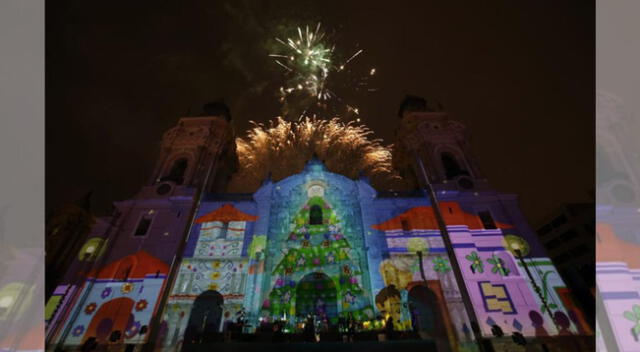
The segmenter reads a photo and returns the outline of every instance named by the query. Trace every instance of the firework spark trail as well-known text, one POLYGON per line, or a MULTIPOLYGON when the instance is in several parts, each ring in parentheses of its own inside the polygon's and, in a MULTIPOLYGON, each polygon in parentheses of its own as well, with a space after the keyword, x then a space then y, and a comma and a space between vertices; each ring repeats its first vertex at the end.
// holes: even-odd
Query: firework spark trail
MULTIPOLYGON (((347 64, 363 52, 363 49, 361 49, 358 51, 349 58, 345 63, 345 65, 347 64)), ((344 67, 343 65, 342 67, 344 67)))
MULTIPOLYGON (((336 72, 344 72, 340 75, 349 74, 345 67, 365 51, 360 48, 345 61, 337 65, 335 55, 335 45, 331 45, 325 38, 325 33, 321 29, 321 23, 317 23, 315 30, 310 30, 309 26, 297 27, 297 37, 290 37, 285 39, 275 38, 276 41, 282 45, 282 52, 270 54, 274 61, 285 70, 286 84, 280 88, 280 102, 287 104, 286 100, 295 95, 299 101, 292 103, 297 105, 297 113, 294 117, 285 112, 288 118, 295 118, 304 117, 304 113, 300 115, 300 111, 308 111, 314 99, 318 106, 326 106, 325 102, 333 99, 340 104, 346 105, 334 91, 328 87, 328 83, 337 81, 331 78, 336 72), (301 93, 305 94, 313 100, 299 99, 301 93)), ((359 86, 367 85, 366 79, 360 78, 360 82, 355 85, 359 86)), ((358 109, 346 106, 346 113, 352 113, 358 109)), ((376 68, 372 68, 367 76, 373 76, 376 68)))
POLYGON ((329 120, 316 119, 307 117, 297 122, 288 122, 279 117, 271 121, 268 126, 253 123, 254 127, 248 131, 247 137, 237 139, 237 151, 240 162, 240 170, 231 182, 230 191, 255 189, 269 172, 276 181, 301 171, 306 163, 314 153, 323 160, 330 171, 355 179, 362 173, 370 178, 373 184, 382 184, 389 185, 400 180, 391 167, 391 151, 381 144, 381 140, 369 138, 373 132, 363 125, 357 125, 352 122, 342 123, 336 118, 329 120))

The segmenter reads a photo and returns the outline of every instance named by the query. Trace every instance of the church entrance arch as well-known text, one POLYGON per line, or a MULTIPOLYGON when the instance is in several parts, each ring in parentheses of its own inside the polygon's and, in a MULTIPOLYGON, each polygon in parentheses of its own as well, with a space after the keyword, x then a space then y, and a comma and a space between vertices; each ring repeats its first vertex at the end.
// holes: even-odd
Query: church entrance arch
POLYGON ((327 319, 336 318, 338 315, 338 309, 337 290, 335 284, 331 278, 322 272, 313 272, 303 277, 299 282, 296 288, 295 297, 296 301, 295 310, 297 316, 301 317, 305 317, 309 315, 315 315, 319 317, 326 317, 327 319))
POLYGON ((417 285, 409 290, 408 294, 409 308, 411 315, 413 328, 422 334, 432 338, 447 338, 447 333, 445 325, 445 320, 439 306, 440 306, 438 298, 432 290, 423 285, 417 285))
POLYGON ((224 300, 222 295, 218 291, 212 290, 207 290, 199 295, 195 300, 192 307, 184 337, 184 345, 203 342, 213 338, 219 332, 220 328, 224 300))
POLYGON ((132 299, 125 297, 121 297, 109 301, 101 305, 93 317, 84 336, 84 339, 95 337, 99 343, 106 343, 114 331, 120 331, 120 336, 122 337, 127 327, 134 303, 132 299))

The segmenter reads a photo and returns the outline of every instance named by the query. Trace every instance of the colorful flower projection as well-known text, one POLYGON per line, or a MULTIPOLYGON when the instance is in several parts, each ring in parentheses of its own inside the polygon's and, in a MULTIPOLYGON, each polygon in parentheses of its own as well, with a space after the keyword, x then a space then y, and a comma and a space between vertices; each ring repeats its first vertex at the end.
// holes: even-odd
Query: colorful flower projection
POLYGON ((483 273, 484 271, 484 265, 482 260, 479 256, 477 252, 473 251, 469 255, 465 256, 466 259, 472 263, 471 266, 475 274, 476 273, 483 273))
POLYGON ((626 319, 631 321, 635 324, 632 329, 633 334, 637 335, 635 336, 640 336, 640 305, 633 305, 631 311, 626 311, 622 314, 626 319))
POLYGON ((123 294, 127 294, 131 292, 133 290, 134 286, 132 283, 124 283, 121 287, 121 291, 123 294))
POLYGON ((451 269, 448 261, 445 257, 437 256, 432 259, 433 267, 434 271, 438 272, 443 274, 447 272, 451 269))
POLYGON ((108 298, 110 296, 112 292, 112 288, 110 287, 106 287, 101 293, 101 298, 104 299, 108 298))
POLYGON ((96 309, 97 308, 97 304, 92 302, 86 306, 84 310, 85 314, 89 315, 93 313, 96 309))
POLYGON ((77 325, 72 331, 72 336, 76 337, 80 336, 84 333, 85 329, 86 328, 82 325, 77 325))
POLYGON ((185 282, 178 285, 182 293, 193 294, 197 295, 207 290, 212 290, 219 291, 222 295, 237 294, 244 294, 241 291, 243 267, 247 264, 243 260, 233 259, 217 259, 213 260, 209 259, 204 260, 198 259, 185 259, 180 270, 184 273, 195 273, 188 279, 190 283, 188 286, 185 282), (235 276, 239 280, 233 279, 235 276))
POLYGON ((135 306, 136 311, 141 311, 147 308, 148 304, 148 302, 144 299, 142 299, 138 301, 135 306))
POLYGON ((491 258, 487 259, 487 262, 493 265, 491 272, 495 274, 495 273, 499 273, 502 276, 506 276, 508 275, 510 271, 509 269, 505 267, 503 260, 500 258, 495 254, 493 254, 491 258))

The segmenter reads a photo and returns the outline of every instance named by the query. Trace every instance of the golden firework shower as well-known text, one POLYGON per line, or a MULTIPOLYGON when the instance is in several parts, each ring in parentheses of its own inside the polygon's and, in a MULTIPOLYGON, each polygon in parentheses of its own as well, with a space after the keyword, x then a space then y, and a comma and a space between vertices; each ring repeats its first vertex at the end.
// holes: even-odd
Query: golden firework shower
POLYGON ((326 120, 307 117, 296 122, 290 122, 278 117, 267 126, 253 122, 254 127, 249 130, 246 137, 237 139, 237 151, 240 162, 240 170, 231 181, 230 192, 245 192, 255 190, 269 174, 276 181, 301 171, 308 160, 315 154, 322 160, 330 171, 355 179, 362 173, 369 178, 373 185, 388 189, 393 188, 402 188, 402 181, 394 172, 391 165, 391 153, 388 147, 383 146, 380 140, 368 138, 373 132, 363 125, 357 125, 352 122, 344 123, 337 118, 326 120))

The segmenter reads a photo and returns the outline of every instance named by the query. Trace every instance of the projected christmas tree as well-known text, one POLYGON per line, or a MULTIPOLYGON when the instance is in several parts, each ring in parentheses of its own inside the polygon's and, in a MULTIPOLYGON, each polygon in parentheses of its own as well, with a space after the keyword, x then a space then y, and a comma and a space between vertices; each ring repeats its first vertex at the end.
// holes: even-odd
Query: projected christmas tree
POLYGON ((337 315, 339 303, 343 311, 352 311, 354 315, 359 316, 363 313, 357 306, 358 298, 363 292, 359 282, 360 272, 350 256, 351 246, 339 225, 339 220, 334 211, 322 197, 316 196, 310 198, 294 218, 292 228, 283 245, 284 255, 273 271, 275 282, 266 306, 274 316, 291 315, 304 316, 310 314, 327 317, 333 320, 337 315))

